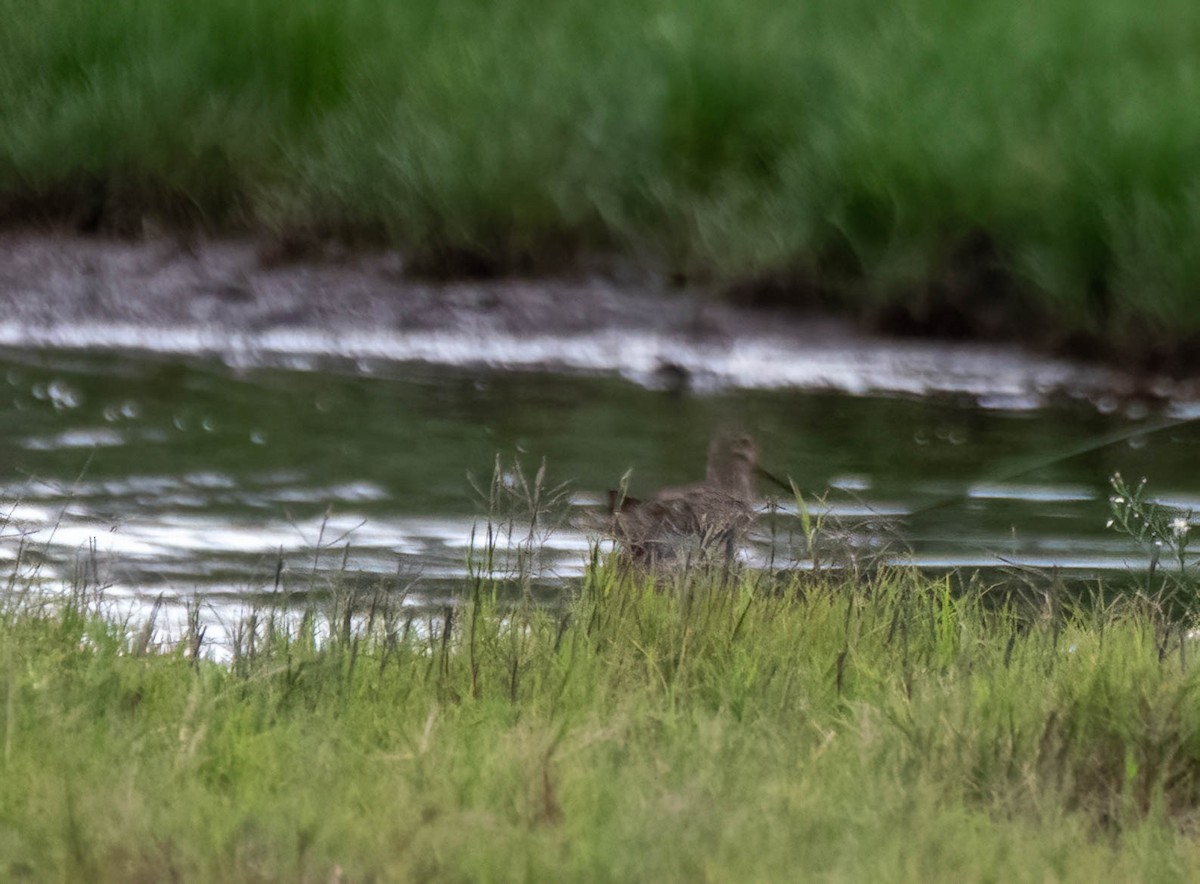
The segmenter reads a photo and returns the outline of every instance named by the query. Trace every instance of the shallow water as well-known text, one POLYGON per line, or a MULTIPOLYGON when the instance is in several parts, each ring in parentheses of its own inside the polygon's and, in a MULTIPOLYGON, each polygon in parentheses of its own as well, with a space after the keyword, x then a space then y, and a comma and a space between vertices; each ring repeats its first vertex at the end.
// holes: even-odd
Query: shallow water
MULTIPOLYGON (((825 500, 830 548, 935 568, 1014 569, 1033 574, 1122 575, 1145 564, 1139 548, 1106 528, 1110 474, 1149 478, 1155 495, 1185 509, 1200 508, 1200 424, 1189 423, 1145 435, 1134 432, 1173 412, 1080 396, 1030 408, 1026 400, 977 395, 913 397, 738 388, 686 395, 649 389, 616 377, 571 376, 340 359, 306 360, 301 370, 279 366, 233 368, 217 359, 9 350, 0 355, 0 494, 4 515, 0 564, 18 559, 51 586, 94 572, 115 598, 178 601, 201 594, 212 612, 231 611, 270 592, 301 599, 325 589, 333 572, 409 586, 414 604, 446 598, 460 587, 472 541, 488 508, 469 478, 486 488, 498 455, 507 469, 517 459, 531 478, 545 457, 548 485, 569 482, 562 526, 538 538, 537 585, 550 592, 583 569, 590 537, 578 527, 628 469, 631 495, 702 476, 708 437, 715 426, 743 426, 757 435, 765 466, 825 500), (1129 435, 1097 448, 1098 440, 1129 435)), ((765 520, 749 559, 776 567, 812 564, 795 541, 794 504, 784 504, 780 518, 765 520)))

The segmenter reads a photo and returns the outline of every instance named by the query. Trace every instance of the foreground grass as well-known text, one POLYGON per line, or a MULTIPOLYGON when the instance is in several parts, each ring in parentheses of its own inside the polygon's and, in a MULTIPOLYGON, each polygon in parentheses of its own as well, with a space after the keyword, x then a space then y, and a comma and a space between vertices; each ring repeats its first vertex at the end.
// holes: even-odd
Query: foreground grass
POLYGON ((977 592, 953 597, 945 584, 904 571, 844 582, 810 579, 783 588, 691 586, 662 592, 598 568, 564 609, 498 607, 486 581, 456 609, 415 617, 375 596, 342 601, 337 611, 287 620, 263 615, 242 625, 229 666, 193 659, 185 647, 158 648, 145 630, 118 624, 77 599, 47 608, 11 607, 0 620, 0 875, 11 880, 613 880, 1116 880, 1191 881, 1200 869, 1195 827, 1200 799, 1200 682, 1186 631, 1137 606, 1038 612, 985 604, 977 592))
POLYGON ((705 0, 531 3, 227 0, 198 4, 0 2, 0 144, 0 200, 10 216, 66 211, 86 226, 138 229, 143 214, 201 226, 359 236, 400 244, 418 265, 444 270, 517 269, 596 249, 617 250, 698 278, 776 280, 785 300, 827 300, 931 330, 1029 334, 1034 327, 1097 338, 1118 349, 1178 348, 1199 333, 1200 197, 1192 147, 1200 140, 1200 85, 1193 48, 1200 33, 1200 9, 1178 0, 1154 7, 1117 0, 1009 4, 915 0, 903 4, 705 0))

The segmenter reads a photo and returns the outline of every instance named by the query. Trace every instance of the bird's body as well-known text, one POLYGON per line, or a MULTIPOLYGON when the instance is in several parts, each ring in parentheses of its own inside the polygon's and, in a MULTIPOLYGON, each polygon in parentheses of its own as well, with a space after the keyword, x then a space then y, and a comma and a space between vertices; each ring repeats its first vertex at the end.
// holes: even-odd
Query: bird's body
POLYGON ((710 446, 706 480, 697 483, 664 489, 645 501, 619 497, 615 492, 610 493, 613 534, 633 561, 649 565, 679 561, 696 556, 702 559, 716 551, 729 562, 754 520, 754 473, 757 466, 757 447, 751 437, 744 435, 716 436, 710 446))

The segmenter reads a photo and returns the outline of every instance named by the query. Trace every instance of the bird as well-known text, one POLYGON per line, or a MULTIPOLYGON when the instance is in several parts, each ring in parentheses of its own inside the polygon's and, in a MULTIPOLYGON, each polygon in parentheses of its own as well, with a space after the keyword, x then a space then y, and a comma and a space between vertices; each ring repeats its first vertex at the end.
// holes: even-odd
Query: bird
POLYGON ((763 474, 783 486, 785 484, 758 466, 758 447, 753 437, 745 433, 718 433, 710 441, 706 478, 702 481, 682 486, 665 488, 646 500, 639 500, 615 491, 609 491, 609 509, 612 533, 629 558, 635 563, 652 567, 696 560, 711 560, 715 554, 729 564, 754 521, 755 474, 763 474))

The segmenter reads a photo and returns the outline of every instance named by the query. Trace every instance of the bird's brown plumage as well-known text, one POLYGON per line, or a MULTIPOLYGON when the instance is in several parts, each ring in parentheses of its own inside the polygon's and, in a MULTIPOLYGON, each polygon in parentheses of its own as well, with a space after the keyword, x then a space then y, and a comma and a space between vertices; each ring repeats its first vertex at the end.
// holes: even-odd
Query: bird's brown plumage
POLYGON ((684 550, 704 556, 718 550, 729 561, 753 522, 755 493, 754 480, 758 451, 754 440, 746 434, 717 435, 710 444, 706 479, 700 482, 664 489, 645 501, 622 497, 610 491, 610 507, 614 536, 635 562, 652 565, 678 559, 684 550))

